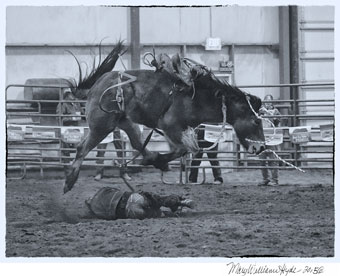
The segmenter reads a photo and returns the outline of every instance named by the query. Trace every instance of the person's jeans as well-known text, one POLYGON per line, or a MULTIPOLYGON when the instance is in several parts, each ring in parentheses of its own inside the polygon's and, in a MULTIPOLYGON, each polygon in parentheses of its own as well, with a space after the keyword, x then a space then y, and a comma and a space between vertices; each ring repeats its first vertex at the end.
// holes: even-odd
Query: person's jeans
MULTIPOLYGON (((70 150, 68 150, 64 149, 66 150, 61 150, 62 162, 63 163, 67 163, 71 162, 71 158, 63 158, 66 157, 70 157, 70 153, 74 151, 70 150)), ((62 148, 75 148, 75 144, 68 143, 62 142, 61 145, 62 148)))
MULTIPOLYGON (((268 169, 267 166, 272 167, 277 167, 278 165, 278 161, 276 161, 275 155, 271 152, 264 152, 259 155, 259 157, 261 160, 261 166, 262 166, 261 170, 263 178, 264 181, 268 181, 269 183, 269 169, 271 172, 271 177, 273 182, 277 183, 278 181, 278 169, 276 168, 268 169), (270 159, 274 159, 272 160, 268 160, 267 162, 267 158, 270 159)), ((267 149, 272 149, 273 151, 278 150, 278 147, 276 146, 267 146, 267 149)))
MULTIPOLYGON (((220 166, 220 164, 218 160, 217 159, 217 155, 218 145, 217 145, 209 151, 206 152, 207 155, 209 159, 211 166, 220 166), (212 151, 214 152, 209 152, 212 151)), ((189 181, 192 182, 196 183, 197 181, 199 168, 191 168, 189 177, 189 181)), ((213 167, 212 170, 214 178, 215 181, 219 181, 223 182, 223 179, 221 175, 221 168, 219 168, 213 167)), ((199 142, 199 147, 202 148, 211 146, 212 143, 208 142, 199 142)), ((201 159, 203 155, 203 154, 202 150, 195 155, 194 154, 193 159, 197 159, 195 158, 201 159)), ((191 166, 200 166, 201 161, 199 160, 194 160, 191 162, 191 166)))
MULTIPOLYGON (((122 163, 123 155, 122 148, 123 150, 123 144, 121 140, 120 130, 117 130, 113 132, 114 138, 113 143, 117 151, 116 153, 119 159, 120 159, 119 162, 122 163)), ((103 150, 101 151, 97 151, 96 157, 101 158, 103 158, 105 155, 105 149, 107 148, 107 144, 103 143, 105 144, 98 144, 97 149, 103 150)), ((103 174, 104 172, 104 167, 102 166, 97 166, 96 173, 97 174, 103 174)), ((104 159, 97 159, 96 162, 96 164, 100 165, 104 164, 104 159)))

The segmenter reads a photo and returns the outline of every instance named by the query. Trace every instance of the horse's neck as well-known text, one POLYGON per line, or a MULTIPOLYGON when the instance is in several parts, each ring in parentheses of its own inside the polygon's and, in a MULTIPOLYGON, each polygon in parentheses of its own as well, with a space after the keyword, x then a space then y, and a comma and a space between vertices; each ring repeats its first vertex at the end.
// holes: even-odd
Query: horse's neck
POLYGON ((213 95, 209 96, 205 95, 200 97, 201 96, 196 95, 193 100, 196 102, 192 103, 197 107, 196 110, 199 119, 199 123, 220 123, 223 121, 222 108, 221 110, 222 104, 222 100, 219 98, 215 98, 213 95))

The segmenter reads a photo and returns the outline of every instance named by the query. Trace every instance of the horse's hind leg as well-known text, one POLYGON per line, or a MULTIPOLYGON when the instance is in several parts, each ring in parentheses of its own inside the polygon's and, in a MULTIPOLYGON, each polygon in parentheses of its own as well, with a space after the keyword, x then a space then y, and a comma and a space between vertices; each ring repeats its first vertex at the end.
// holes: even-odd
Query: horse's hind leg
POLYGON ((75 159, 70 167, 66 168, 66 179, 64 185, 64 193, 65 193, 71 190, 77 180, 79 173, 80 167, 83 161, 87 154, 105 138, 113 129, 107 129, 106 131, 100 130, 102 131, 97 131, 96 129, 94 130, 90 130, 86 138, 79 143, 77 147, 77 151, 75 159))

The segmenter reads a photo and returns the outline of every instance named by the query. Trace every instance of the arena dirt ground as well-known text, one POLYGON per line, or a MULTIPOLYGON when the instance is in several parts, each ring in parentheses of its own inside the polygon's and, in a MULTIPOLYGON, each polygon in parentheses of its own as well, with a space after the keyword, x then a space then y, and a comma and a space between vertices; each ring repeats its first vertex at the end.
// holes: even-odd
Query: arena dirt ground
MULTIPOLYGON (((87 210, 83 201, 104 186, 112 186, 127 189, 119 177, 104 178, 101 182, 94 181, 93 177, 82 174, 72 191, 62 195, 63 174, 50 172, 43 178, 29 175, 23 180, 7 180, 6 195, 6 257, 227 257, 246 256, 252 257, 261 256, 300 257, 330 257, 334 255, 334 196, 333 175, 332 171, 310 170, 303 174, 297 171, 280 171, 281 186, 275 187, 261 187, 256 185, 260 177, 260 171, 244 171, 223 174, 225 181, 222 185, 166 185, 161 183, 159 171, 145 168, 144 172, 131 174, 133 179, 131 183, 137 188, 162 194, 172 193, 187 196, 197 203, 195 210, 183 209, 180 214, 174 215, 167 213, 164 217, 156 219, 107 221, 87 218, 87 210)), ((169 179, 176 177, 178 173, 170 172, 165 176, 169 179)))

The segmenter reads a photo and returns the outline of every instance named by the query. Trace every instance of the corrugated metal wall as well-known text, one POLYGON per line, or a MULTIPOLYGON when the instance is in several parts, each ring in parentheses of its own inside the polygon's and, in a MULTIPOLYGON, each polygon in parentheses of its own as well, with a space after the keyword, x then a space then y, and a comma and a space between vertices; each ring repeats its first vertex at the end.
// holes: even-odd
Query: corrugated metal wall
MULTIPOLYGON (((299 31, 300 73, 300 82, 334 82, 334 7, 322 6, 324 7, 304 7, 299 9, 299 31)), ((317 101, 313 103, 309 103, 309 106, 300 108, 300 113, 308 115, 321 116, 325 115, 334 116, 334 102, 324 102, 322 103, 330 106, 317 106, 321 103, 317 100, 334 100, 334 88, 309 88, 305 87, 300 89, 300 99, 317 101)), ((309 149, 323 151, 323 154, 304 154, 304 157, 311 158, 333 158, 333 154, 326 153, 328 145, 330 152, 334 142, 309 142, 302 146, 305 150, 309 149)), ((317 127, 322 124, 333 123, 333 120, 322 120, 320 117, 320 120, 304 120, 299 123, 302 125, 308 125, 317 127)), ((314 164, 321 166, 328 166, 324 163, 314 164)))
MULTIPOLYGON (((143 46, 142 53, 151 49, 150 46, 155 45, 157 52, 163 51, 172 54, 183 50, 181 45, 186 45, 185 55, 205 64, 215 70, 218 70, 218 61, 231 59, 231 44, 234 44, 235 78, 236 84, 262 84, 279 82, 279 62, 277 47, 271 46, 278 44, 278 7, 248 7, 228 6, 230 7, 180 8, 140 8, 140 41, 143 46), (205 51, 203 45, 207 37, 220 37, 225 45, 221 51, 205 51)), ((7 84, 18 83, 24 84, 27 78, 76 77, 77 73, 77 66, 73 59, 65 50, 71 50, 83 61, 90 63, 92 47, 105 37, 104 44, 112 44, 120 38, 130 41, 130 12, 128 7, 53 7, 43 6, 31 7, 27 6, 23 7, 7 7, 6 60, 7 84)), ((11 90, 9 99, 22 98, 20 90, 15 91, 11 90)), ((261 97, 269 90, 257 89, 252 92, 261 97)), ((124 58, 125 65, 130 66, 130 57, 128 52, 124 58)), ((278 98, 279 92, 276 88, 271 91, 278 98)), ((122 65, 118 62, 117 69, 123 69, 122 65)), ((111 48, 105 47, 106 52, 111 48)))
MULTIPOLYGON (((300 30, 299 49, 300 47, 300 82, 334 82, 334 7, 325 6, 323 7, 308 7, 300 8, 299 12, 300 30)), ((309 100, 324 99, 334 99, 334 88, 330 87, 331 88, 303 88, 300 92, 300 98, 309 100)), ((325 107, 309 106, 300 110, 306 114, 315 115, 320 114, 334 116, 334 106, 325 107)), ((303 124, 312 125, 316 125, 320 123, 327 123, 324 121, 307 121, 303 124)))
POLYGON ((71 7, 27 6, 22 7, 8 7, 6 21, 6 39, 8 44, 29 45, 83 45, 96 43, 107 36, 106 42, 115 42, 119 37, 128 38, 128 16, 129 18, 128 8, 122 7, 109 8, 107 7, 91 7, 81 6, 71 7))
POLYGON ((205 41, 206 37, 220 37, 224 43, 231 44, 274 44, 278 43, 278 7, 249 7, 229 6, 231 7, 181 8, 141 8, 140 12, 141 24, 141 43, 194 43, 199 44, 205 41))

